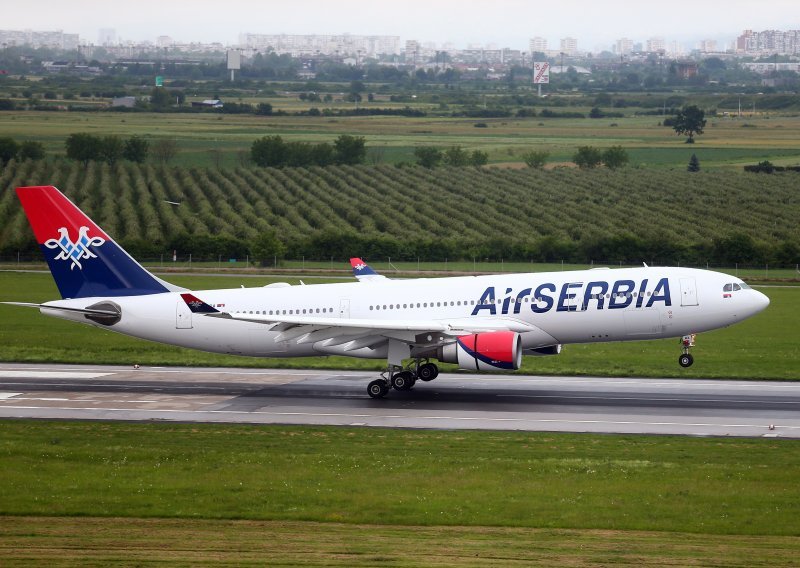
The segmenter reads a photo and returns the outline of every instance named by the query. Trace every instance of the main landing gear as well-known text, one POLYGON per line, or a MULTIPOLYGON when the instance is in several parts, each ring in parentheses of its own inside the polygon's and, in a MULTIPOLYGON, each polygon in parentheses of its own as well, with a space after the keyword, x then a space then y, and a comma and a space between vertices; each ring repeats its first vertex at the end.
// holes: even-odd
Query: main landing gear
POLYGON ((684 368, 690 367, 693 363, 694 359, 690 352, 690 349, 695 346, 696 335, 692 334, 681 337, 682 354, 679 357, 678 361, 680 366, 684 368))
POLYGON ((407 368, 403 368, 402 366, 390 365, 385 372, 381 374, 381 378, 371 381, 366 389, 371 398, 382 398, 386 396, 391 388, 400 391, 408 391, 412 389, 418 380, 426 381, 432 381, 439 375, 438 367, 434 363, 426 362, 420 365, 420 360, 416 360, 407 368))

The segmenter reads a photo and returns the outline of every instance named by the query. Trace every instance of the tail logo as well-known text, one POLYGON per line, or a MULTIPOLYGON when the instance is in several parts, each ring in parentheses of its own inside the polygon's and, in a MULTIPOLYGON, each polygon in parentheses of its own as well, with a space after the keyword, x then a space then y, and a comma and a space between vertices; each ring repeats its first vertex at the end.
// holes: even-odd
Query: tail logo
POLYGON ((77 241, 73 242, 69 237, 68 229, 65 227, 58 229, 59 235, 58 239, 52 238, 45 241, 44 245, 50 249, 62 249, 55 258, 57 260, 67 260, 71 261, 70 271, 76 266, 82 271, 81 259, 89 259, 98 257, 88 248, 102 246, 106 241, 101 237, 88 237, 89 227, 83 226, 79 228, 77 241))

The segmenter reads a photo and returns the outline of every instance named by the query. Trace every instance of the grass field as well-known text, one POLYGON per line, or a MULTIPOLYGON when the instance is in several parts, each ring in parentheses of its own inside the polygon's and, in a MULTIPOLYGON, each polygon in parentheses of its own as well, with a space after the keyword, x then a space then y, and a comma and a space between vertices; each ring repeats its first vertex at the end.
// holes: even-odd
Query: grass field
POLYGON ((413 161, 413 148, 419 145, 460 146, 488 152, 491 162, 522 163, 521 154, 532 148, 548 150, 551 162, 569 162, 577 147, 588 144, 598 147, 621 145, 629 151, 632 165, 685 168, 692 153, 697 153, 703 167, 733 167, 768 159, 780 165, 800 163, 800 117, 759 115, 742 119, 722 118, 710 120, 705 132, 693 146, 687 146, 671 129, 659 125, 660 117, 628 117, 615 119, 556 119, 540 118, 474 119, 434 117, 416 118, 376 116, 368 117, 254 116, 248 115, 50 112, 0 112, 0 136, 42 141, 49 152, 63 154, 65 137, 74 132, 87 132, 99 135, 142 136, 152 139, 175 138, 181 151, 175 163, 179 165, 210 165, 215 162, 209 150, 222 150, 222 165, 233 166, 238 163, 240 152, 248 152, 253 141, 261 136, 278 134, 287 139, 313 142, 332 141, 342 133, 364 136, 373 152, 370 159, 390 162, 413 161), (487 128, 474 128, 477 122, 485 123, 487 128))
MULTIPOLYGON (((796 325, 796 315, 800 309, 800 288, 761 288, 771 299, 771 306, 763 313, 736 326, 700 335, 694 353, 696 362, 690 369, 681 369, 675 362, 680 351, 677 340, 667 340, 566 346, 562 354, 556 357, 526 357, 520 372, 529 374, 616 376, 799 379, 800 331, 796 325)), ((385 362, 336 357, 285 359, 258 359, 211 354, 137 340, 107 331, 46 317, 31 309, 0 305, 0 361, 81 363, 85 362, 118 364, 245 366, 249 367, 354 369, 379 370, 385 362)), ((3 272, 0 276, 0 300, 39 302, 59 298, 50 274, 3 272)), ((261 286, 272 281, 285 280, 297 284, 298 278, 187 275, 166 275, 167 280, 194 290, 243 286, 261 286)), ((325 279, 305 279, 308 285, 323 283, 325 279)))
POLYGON ((267 557, 278 564, 392 565, 503 565, 535 561, 550 565, 616 564, 675 565, 792 565, 800 551, 800 453, 797 441, 766 439, 708 439, 501 432, 456 432, 228 425, 139 424, 82 422, 5 421, 0 432, 0 515, 0 548, 5 564, 50 559, 56 563, 172 561, 254 563, 267 557))

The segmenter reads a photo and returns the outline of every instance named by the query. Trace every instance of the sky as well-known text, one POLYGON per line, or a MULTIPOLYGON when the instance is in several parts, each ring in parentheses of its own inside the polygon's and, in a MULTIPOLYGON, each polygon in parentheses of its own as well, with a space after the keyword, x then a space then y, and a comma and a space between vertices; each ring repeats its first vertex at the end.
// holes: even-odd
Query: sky
POLYGON ((60 30, 80 34, 82 42, 97 43, 99 28, 115 28, 118 40, 153 40, 164 34, 180 42, 204 42, 237 43, 240 33, 337 34, 392 35, 440 44, 450 42, 458 48, 476 44, 527 50, 529 38, 536 36, 548 38, 550 49, 558 49, 560 39, 567 36, 577 38, 579 49, 590 51, 609 48, 616 39, 627 37, 636 42, 657 36, 693 47, 692 43, 704 39, 730 42, 745 29, 759 31, 767 29, 800 29, 800 11, 797 0, 592 0, 525 1, 521 0, 401 0, 397 1, 357 0, 190 0, 140 0, 125 2, 102 2, 95 0, 38 0, 34 2, 15 2, 3 10, 0 29, 60 30))

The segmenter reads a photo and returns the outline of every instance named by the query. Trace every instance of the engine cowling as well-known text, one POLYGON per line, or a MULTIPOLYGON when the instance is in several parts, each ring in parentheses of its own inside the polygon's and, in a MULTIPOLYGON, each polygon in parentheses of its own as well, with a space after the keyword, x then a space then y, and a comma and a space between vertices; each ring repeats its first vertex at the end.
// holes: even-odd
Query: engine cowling
POLYGON ((444 346, 439 349, 438 359, 443 362, 458 364, 459 368, 466 370, 491 371, 504 371, 520 369, 522 359, 522 351, 519 333, 508 331, 497 331, 467 335, 458 337, 455 343, 444 346))

